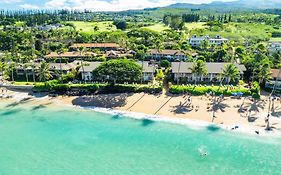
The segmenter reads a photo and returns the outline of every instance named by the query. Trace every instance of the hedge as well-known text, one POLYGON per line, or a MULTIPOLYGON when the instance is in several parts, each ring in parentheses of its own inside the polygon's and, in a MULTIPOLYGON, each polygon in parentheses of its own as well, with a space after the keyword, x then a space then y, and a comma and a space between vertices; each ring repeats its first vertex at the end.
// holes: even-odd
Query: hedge
POLYGON ((118 84, 114 85, 106 84, 59 84, 58 81, 49 81, 45 83, 36 83, 33 89, 34 92, 48 92, 53 91, 57 93, 64 93, 68 91, 75 90, 82 90, 86 91, 90 93, 99 93, 103 94, 116 93, 132 93, 130 92, 136 93, 140 92, 153 93, 160 93, 162 90, 162 86, 158 85, 148 85, 130 84, 124 85, 126 84, 118 84))
POLYGON ((231 96, 232 94, 233 93, 238 92, 242 92, 245 96, 249 96, 253 94, 252 93, 251 90, 246 88, 234 86, 235 87, 213 86, 190 86, 176 85, 172 85, 170 88, 170 93, 175 94, 192 93, 190 94, 197 95, 204 95, 211 92, 217 95, 219 95, 223 94, 227 96, 231 96))

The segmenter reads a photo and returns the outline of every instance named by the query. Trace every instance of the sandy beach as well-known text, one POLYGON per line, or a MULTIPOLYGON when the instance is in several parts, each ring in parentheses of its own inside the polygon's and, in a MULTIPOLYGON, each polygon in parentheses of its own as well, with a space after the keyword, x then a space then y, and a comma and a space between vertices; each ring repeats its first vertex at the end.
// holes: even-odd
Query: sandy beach
MULTIPOLYGON (((173 95, 166 93, 155 95, 142 93, 132 94, 114 94, 74 97, 76 96, 67 96, 49 97, 44 94, 33 96, 29 96, 34 100, 26 101, 32 105, 51 105, 55 107, 62 105, 84 107, 91 107, 106 108, 112 110, 116 110, 128 113, 132 112, 146 114, 152 116, 157 116, 158 119, 167 119, 173 121, 182 121, 187 120, 192 121, 213 123, 231 130, 237 126, 238 126, 237 130, 244 130, 251 133, 267 134, 269 133, 265 129, 265 121, 268 111, 269 101, 267 96, 262 96, 260 100, 254 100, 250 98, 239 98, 225 97, 222 99, 218 97, 194 96, 183 95, 179 96, 173 95)), ((275 100, 272 109, 272 115, 270 118, 270 123, 273 129, 270 133, 281 135, 281 100, 275 100)), ((14 99, 23 100, 28 97, 28 93, 24 92, 20 92, 8 91, 7 94, 14 96, 14 99)))

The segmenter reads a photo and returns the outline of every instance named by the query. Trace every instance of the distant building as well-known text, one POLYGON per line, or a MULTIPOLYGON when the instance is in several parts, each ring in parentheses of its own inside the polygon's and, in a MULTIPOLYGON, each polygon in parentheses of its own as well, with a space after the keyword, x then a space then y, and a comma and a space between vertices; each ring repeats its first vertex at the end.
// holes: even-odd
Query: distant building
POLYGON ((90 49, 98 49, 102 51, 108 51, 112 50, 117 51, 115 50, 120 50, 120 46, 118 44, 114 43, 77 43, 70 46, 70 50, 77 50, 82 47, 84 47, 90 49))
POLYGON ((60 24, 54 24, 52 25, 45 25, 37 26, 36 28, 39 30, 45 31, 49 31, 53 29, 57 29, 63 26, 60 24))
POLYGON ((279 42, 280 43, 277 42, 275 43, 269 43, 268 50, 268 51, 273 52, 281 52, 281 43, 279 42))
POLYGON ((271 69, 271 73, 270 82, 269 80, 266 84, 266 87, 271 88, 273 88, 275 85, 276 83, 276 87, 274 87, 278 90, 281 90, 281 69, 271 69))
POLYGON ((154 59, 158 61, 162 59, 166 59, 170 61, 178 60, 182 60, 183 61, 187 59, 186 55, 183 51, 177 50, 163 50, 159 51, 156 49, 151 49, 149 52, 149 53, 148 57, 152 59, 154 59))
POLYGON ((111 51, 106 51, 105 56, 107 59, 124 58, 122 57, 128 58, 132 58, 134 54, 134 51, 131 51, 124 53, 120 51, 119 51, 109 50, 111 51))
MULTIPOLYGON (((207 75, 202 75, 201 77, 197 77, 193 75, 191 69, 193 65, 193 63, 191 62, 173 62, 172 65, 172 74, 174 81, 185 82, 194 82, 196 79, 196 81, 209 82, 219 82, 224 77, 221 77, 221 74, 225 66, 231 63, 207 63, 205 64, 207 69, 207 75)), ((245 70, 246 72, 246 69, 244 65, 235 64, 235 65, 238 69, 240 73, 240 74, 242 78, 245 70)))
POLYGON ((205 40, 209 42, 210 45, 214 45, 218 46, 224 43, 227 43, 228 41, 229 40, 225 38, 221 38, 220 35, 217 35, 213 38, 209 37, 208 35, 199 37, 195 35, 194 35, 189 39, 188 40, 189 44, 194 47, 199 47, 201 43, 205 40))

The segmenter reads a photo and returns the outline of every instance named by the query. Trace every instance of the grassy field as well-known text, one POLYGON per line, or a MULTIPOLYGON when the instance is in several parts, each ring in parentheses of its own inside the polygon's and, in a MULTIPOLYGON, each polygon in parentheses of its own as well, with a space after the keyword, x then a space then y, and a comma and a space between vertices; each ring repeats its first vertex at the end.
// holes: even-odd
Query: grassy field
POLYGON ((149 29, 159 32, 161 32, 167 29, 171 29, 163 24, 159 23, 156 24, 150 26, 144 27, 142 28, 146 28, 149 29))
POLYGON ((281 42, 281 37, 276 37, 278 38, 272 38, 271 37, 270 42, 281 42))
MULTIPOLYGON (((163 23, 158 23, 150 26, 144 27, 142 28, 145 28, 150 29, 156 31, 161 32, 165 30, 170 29, 167 25, 166 27, 163 23)), ((186 27, 190 30, 197 29, 203 29, 207 27, 203 25, 206 23, 202 22, 195 22, 193 23, 186 23, 185 26, 186 27)))
POLYGON ((230 24, 225 24, 223 29, 218 28, 208 29, 209 28, 203 29, 195 29, 190 32, 190 35, 194 34, 201 35, 205 35, 207 34, 211 36, 214 36, 218 34, 233 41, 242 42, 245 40, 257 40, 264 41, 269 40, 271 39, 271 35, 273 31, 277 31, 272 26, 260 23, 228 23, 230 24))
POLYGON ((95 32, 94 29, 94 28, 96 25, 99 29, 99 31, 115 31, 116 29, 116 27, 111 23, 113 23, 112 21, 96 22, 92 22, 76 21, 73 21, 69 23, 75 24, 73 25, 75 26, 77 30, 85 32, 95 32))
POLYGON ((207 23, 203 22, 194 22, 192 23, 186 23, 185 26, 188 30, 199 29, 203 29, 208 27, 204 25, 207 23))

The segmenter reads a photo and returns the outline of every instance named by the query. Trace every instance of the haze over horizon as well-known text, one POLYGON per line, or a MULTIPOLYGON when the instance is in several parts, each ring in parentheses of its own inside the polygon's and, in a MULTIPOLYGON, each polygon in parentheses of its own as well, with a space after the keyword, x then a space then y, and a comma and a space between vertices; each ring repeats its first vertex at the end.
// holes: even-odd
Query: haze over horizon
POLYGON ((216 1, 220 1, 225 2, 234 1, 236 0, 145 0, 132 2, 132 0, 0 0, 0 8, 3 9, 87 9, 95 11, 118 11, 134 9, 142 9, 147 8, 162 7, 177 3, 190 3, 195 4, 208 3, 216 1))

